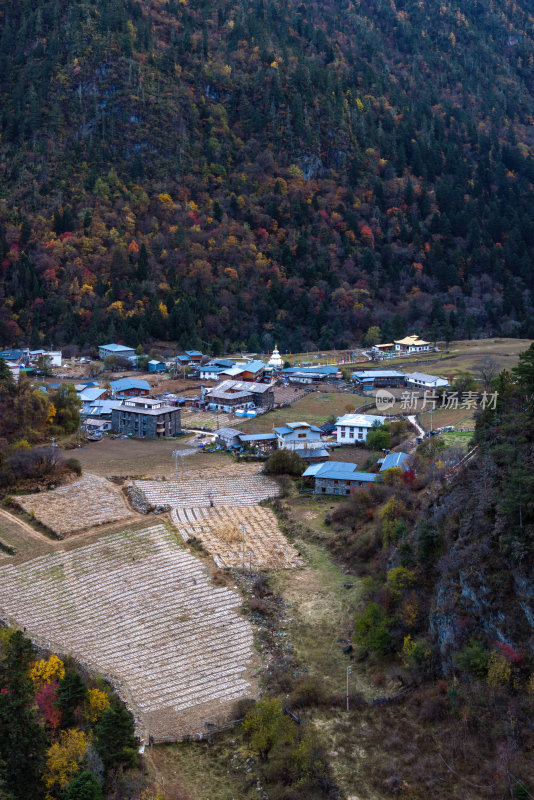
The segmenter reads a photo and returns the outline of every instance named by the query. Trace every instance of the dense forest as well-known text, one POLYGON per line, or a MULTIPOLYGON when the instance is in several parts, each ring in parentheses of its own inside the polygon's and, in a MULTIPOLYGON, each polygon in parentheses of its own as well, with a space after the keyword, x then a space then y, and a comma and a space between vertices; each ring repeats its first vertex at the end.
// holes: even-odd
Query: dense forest
POLYGON ((0 345, 74 343, 81 347, 116 338, 132 346, 161 338, 191 347, 218 340, 224 345, 266 350, 276 341, 284 350, 341 347, 357 342, 370 326, 379 326, 383 341, 415 330, 430 337, 457 338, 492 334, 534 336, 532 265, 534 246, 534 169, 532 123, 534 112, 534 19, 527 1, 381 0, 310 2, 219 0, 67 0, 0 0, 0 345))

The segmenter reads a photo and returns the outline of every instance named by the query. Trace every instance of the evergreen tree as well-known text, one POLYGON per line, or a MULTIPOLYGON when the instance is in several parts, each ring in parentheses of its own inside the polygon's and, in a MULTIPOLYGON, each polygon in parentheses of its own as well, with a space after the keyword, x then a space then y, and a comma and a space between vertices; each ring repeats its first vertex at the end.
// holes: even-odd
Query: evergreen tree
POLYGON ((104 712, 96 728, 94 745, 106 767, 123 763, 128 764, 134 764, 136 755, 136 743, 133 719, 126 707, 119 701, 114 699, 110 708, 104 712))
POLYGON ((71 782, 64 796, 64 800, 104 800, 104 796, 97 780, 89 771, 83 771, 71 782))
POLYGON ((44 763, 47 737, 43 727, 39 723, 34 706, 33 685, 29 675, 29 669, 34 657, 33 646, 20 630, 10 634, 1 668, 0 680, 0 778, 4 783, 7 796, 19 800, 38 799, 43 795, 41 776, 44 763))
POLYGON ((67 669, 64 678, 60 681, 57 693, 59 707, 62 713, 63 726, 66 728, 73 727, 75 723, 75 712, 83 703, 86 697, 87 689, 82 679, 78 673, 71 669, 67 669))

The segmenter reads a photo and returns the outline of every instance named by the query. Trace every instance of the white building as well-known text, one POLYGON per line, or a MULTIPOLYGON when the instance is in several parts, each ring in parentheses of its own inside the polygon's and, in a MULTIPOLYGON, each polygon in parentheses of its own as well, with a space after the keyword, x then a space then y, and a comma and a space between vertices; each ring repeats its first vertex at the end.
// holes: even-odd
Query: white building
POLYGON ((381 425, 385 423, 385 417, 362 414, 347 414, 336 420, 337 438, 337 442, 341 444, 347 444, 357 442, 365 442, 369 431, 377 423, 381 425))
POLYGON ((305 422, 290 422, 285 425, 273 429, 277 437, 277 442, 278 448, 295 450, 296 449, 321 447, 321 429, 305 422))
POLYGON ((408 354, 429 351, 432 347, 430 343, 423 340, 416 334, 404 337, 403 339, 394 341, 394 349, 397 354, 408 354))
POLYGON ((40 356, 44 356, 48 357, 49 361, 49 365, 52 367, 61 367, 62 363, 62 351, 48 351, 40 349, 38 350, 28 351, 29 359, 31 363, 35 363, 40 356))
POLYGON ((416 372, 406 374, 406 383, 409 388, 431 389, 435 389, 441 387, 448 387, 449 385, 447 379, 432 375, 416 372))
POLYGON ((99 358, 103 361, 106 357, 113 356, 125 358, 131 360, 135 358, 135 349, 114 343, 110 343, 99 347, 99 358))
POLYGON ((283 366, 283 362, 276 344, 275 343, 275 347, 271 356, 267 364, 267 365, 276 369, 281 369, 283 366))

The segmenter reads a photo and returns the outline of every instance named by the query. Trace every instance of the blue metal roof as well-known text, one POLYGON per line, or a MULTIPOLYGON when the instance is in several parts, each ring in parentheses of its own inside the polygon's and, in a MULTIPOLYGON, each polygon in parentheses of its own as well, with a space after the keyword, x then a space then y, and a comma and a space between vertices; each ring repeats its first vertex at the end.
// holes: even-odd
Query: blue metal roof
POLYGON ((286 435, 286 434, 294 432, 294 430, 293 429, 286 426, 282 426, 280 427, 276 427, 272 430, 279 435, 286 435))
POLYGON ((275 433, 263 433, 259 434, 240 434, 239 437, 241 441, 264 441, 275 440, 276 438, 275 433))
POLYGON ((234 365, 245 371, 258 372, 264 369, 266 365, 262 361, 257 360, 241 365, 238 364, 234 365))
POLYGON ((7 361, 10 360, 18 360, 24 355, 22 350, 15 349, 13 350, 6 350, 0 353, 0 357, 7 361))
POLYGON ((109 350, 116 352, 127 351, 135 352, 135 348, 133 348, 113 343, 109 344, 99 346, 104 349, 109 350))
POLYGON ((126 378, 110 381, 110 386, 113 392, 124 391, 130 389, 141 389, 149 391, 151 387, 147 381, 138 379, 126 378))
POLYGON ((352 373, 354 379, 363 380, 379 378, 403 378, 406 376, 404 374, 398 371, 394 370, 363 370, 361 371, 356 371, 352 373))
POLYGON ((94 401, 100 397, 105 393, 105 389, 97 386, 98 387, 89 387, 85 389, 81 392, 79 394, 80 399, 85 403, 94 401))
POLYGON ((380 471, 402 466, 405 461, 410 457, 409 454, 402 452, 396 452, 394 453, 389 453, 384 459, 380 471))
POLYGON ((304 472, 303 477, 310 477, 352 481, 373 482, 378 478, 376 474, 355 471, 358 464, 350 462, 341 462, 331 461, 316 465, 313 465, 304 472))
POLYGON ((184 352, 190 357, 193 356, 203 356, 203 355, 200 351, 196 350, 189 350, 184 352))

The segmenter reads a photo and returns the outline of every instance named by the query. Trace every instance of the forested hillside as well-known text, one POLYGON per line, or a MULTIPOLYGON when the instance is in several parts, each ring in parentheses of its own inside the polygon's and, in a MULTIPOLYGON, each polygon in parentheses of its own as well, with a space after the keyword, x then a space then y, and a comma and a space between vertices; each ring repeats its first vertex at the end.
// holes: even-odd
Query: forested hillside
POLYGON ((270 348, 276 340, 283 350, 350 345, 372 325, 379 325, 384 340, 415 330, 435 338, 495 334, 534 336, 532 283, 534 243, 534 97, 534 19, 527 1, 383 0, 308 2, 221 0, 66 0, 0 0, 0 345, 48 342, 87 345, 117 338, 132 345, 162 338, 193 346, 218 339, 227 347, 243 344, 253 350, 270 348))

